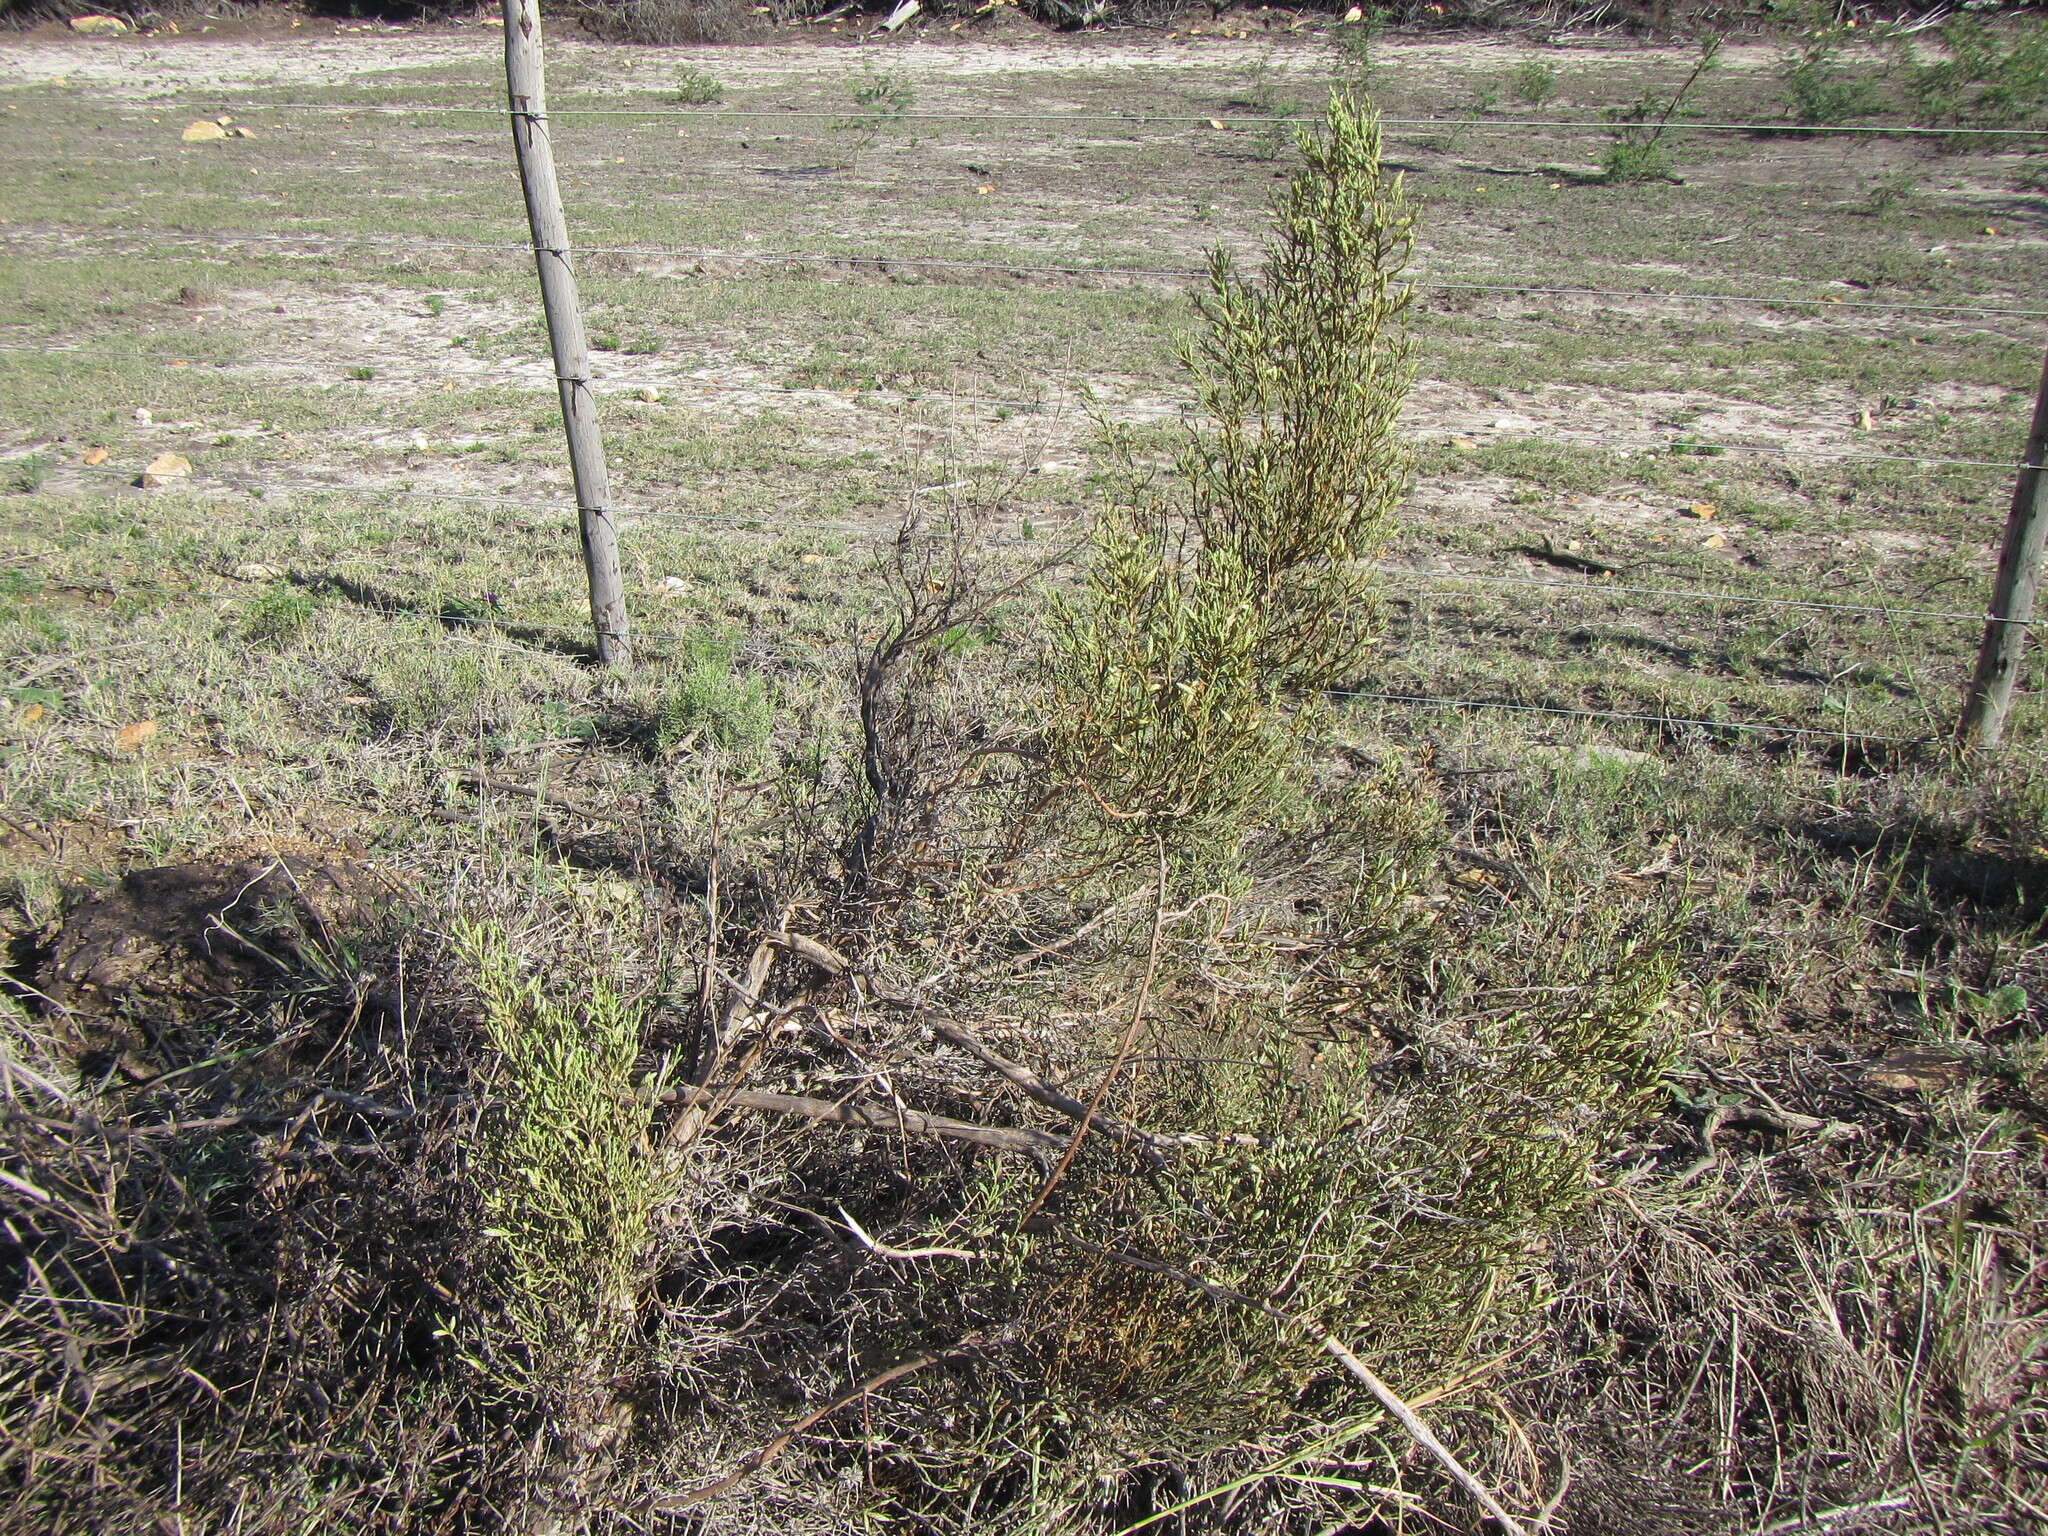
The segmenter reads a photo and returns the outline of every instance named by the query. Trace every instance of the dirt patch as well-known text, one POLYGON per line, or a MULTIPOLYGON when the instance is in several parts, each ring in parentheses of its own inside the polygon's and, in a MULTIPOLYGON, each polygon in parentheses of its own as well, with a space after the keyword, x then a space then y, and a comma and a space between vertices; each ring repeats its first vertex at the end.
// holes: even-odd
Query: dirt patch
POLYGON ((185 1021, 282 975, 315 949, 328 946, 398 894, 389 877, 357 864, 294 858, 252 859, 229 863, 193 863, 133 871, 108 890, 77 894, 47 940, 29 978, 31 1000, 45 1012, 60 1044, 78 1056, 100 1056, 132 1073, 147 1076, 155 1066, 149 1052, 157 1029, 185 1021))

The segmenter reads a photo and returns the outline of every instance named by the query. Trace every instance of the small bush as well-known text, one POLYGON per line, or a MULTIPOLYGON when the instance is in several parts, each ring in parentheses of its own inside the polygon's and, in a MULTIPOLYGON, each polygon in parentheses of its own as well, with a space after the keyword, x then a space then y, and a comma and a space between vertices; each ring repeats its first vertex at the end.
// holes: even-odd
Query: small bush
POLYGON ((756 758, 772 733, 776 714, 767 684, 759 676, 736 672, 729 646, 701 640, 693 645, 679 676, 662 699, 656 721, 656 745, 666 753, 693 741, 716 749, 744 761, 756 758))
POLYGON ((708 72, 693 66, 684 66, 676 72, 674 99, 684 105, 710 105, 724 101, 725 89, 723 83, 708 72))
POLYGON ((642 1035, 641 1012, 602 979, 579 985, 575 1002, 553 993, 522 968, 503 933, 486 925, 458 930, 457 945, 482 998, 485 1032, 500 1061, 495 1091, 503 1106, 487 1123, 475 1166, 491 1229, 507 1261, 507 1309, 535 1368, 601 1364, 630 1331, 654 1212, 672 1190, 667 1160, 644 1144, 659 1080, 634 1076, 642 1035))
POLYGON ((317 606, 310 593, 294 586, 280 585, 268 590, 251 602, 243 617, 240 629, 241 638, 252 644, 281 646, 297 639, 312 621, 317 606))
POLYGON ((1660 142, 1617 142, 1610 147, 1602 162, 1602 172, 1606 181, 1613 184, 1623 184, 1672 179, 1673 163, 1669 150, 1660 142))
POLYGON ((1786 110, 1798 123, 1808 126, 1836 125, 1877 111, 1880 105, 1876 80, 1867 74, 1851 72, 1841 63, 1841 52, 1854 38, 1843 28, 1829 27, 1815 33, 1780 66, 1779 74, 1786 91, 1786 110))
POLYGON ((1545 60, 1529 59, 1516 66, 1508 78, 1508 87, 1516 100, 1527 106, 1541 107, 1556 97, 1560 89, 1557 71, 1545 60))
POLYGON ((1112 837, 1228 853, 1255 807, 1279 794, 1300 716, 1296 709, 1355 666, 1371 641, 1377 613, 1363 564, 1407 488, 1407 460, 1394 426, 1411 376, 1405 318, 1412 291, 1401 279, 1413 239, 1401 178, 1382 174, 1379 124, 1368 107, 1333 96, 1323 133, 1297 135, 1303 162, 1280 206, 1280 231, 1260 279, 1242 278, 1224 250, 1213 254, 1201 332, 1181 354, 1209 426, 1188 431, 1176 459, 1182 498, 1162 494, 1123 439, 1111 438, 1124 469, 1124 490, 1102 519, 1084 592, 1054 612, 1049 743, 1053 759, 1110 818, 1112 837))
POLYGON ((1942 26, 1939 35, 1945 58, 1922 65, 1906 40, 1900 40, 1899 72, 1918 121, 1927 126, 2012 127, 2036 123, 2048 116, 2048 20, 2019 20, 2000 28, 1973 16, 1957 15, 1942 26))
POLYGON ((862 73, 847 82, 849 95, 856 107, 869 117, 883 120, 900 118, 907 114, 914 103, 915 90, 911 80, 878 69, 871 60, 864 64, 862 73))

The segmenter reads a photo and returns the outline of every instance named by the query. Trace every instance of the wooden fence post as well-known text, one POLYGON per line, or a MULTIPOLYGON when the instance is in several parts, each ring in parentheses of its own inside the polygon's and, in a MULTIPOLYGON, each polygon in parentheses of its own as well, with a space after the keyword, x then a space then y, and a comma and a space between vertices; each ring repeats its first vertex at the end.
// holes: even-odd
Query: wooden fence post
POLYGON ((2048 475, 2043 472, 2044 456, 2048 456, 2048 360, 2044 362, 2031 425, 2007 523, 1991 607, 1974 675, 1967 691, 1958 734, 1965 746, 1998 747, 2001 743, 2040 581, 2044 544, 2048 544, 2048 475))
POLYGON ((616 523, 589 372, 589 354, 569 252, 568 231, 555 172, 547 116, 538 0, 502 0, 510 122, 528 215, 572 469, 599 661, 604 665, 629 666, 631 653, 618 556, 616 523))

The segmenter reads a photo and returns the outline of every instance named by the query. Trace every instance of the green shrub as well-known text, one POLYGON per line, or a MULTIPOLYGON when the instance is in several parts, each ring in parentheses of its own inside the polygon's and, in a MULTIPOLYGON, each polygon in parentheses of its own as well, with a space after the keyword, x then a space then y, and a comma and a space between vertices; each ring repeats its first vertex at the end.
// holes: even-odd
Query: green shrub
POLYGON ((722 82, 708 72, 693 66, 682 66, 675 75, 674 99, 684 105, 706 105, 719 103, 724 99, 725 88, 722 82))
POLYGON ((1955 15, 1941 27, 1938 35, 1945 56, 1931 63, 1921 64, 1908 39, 1899 40, 1898 72, 1919 122, 1927 126, 2010 127, 2039 123, 2048 113, 2048 20, 2016 19, 2002 27, 1970 15, 1955 15))
POLYGON ((755 759, 767 742, 775 722, 775 710, 766 681, 756 675, 736 671, 729 645, 702 640, 692 643, 677 677, 661 699, 656 722, 656 744, 662 752, 672 751, 692 742, 709 746, 746 762, 755 759))
POLYGON ((506 1260, 506 1308, 534 1368, 588 1367, 622 1344, 632 1324, 655 1210, 673 1191, 673 1170, 645 1141, 660 1080, 634 1076, 643 1034, 641 1011, 602 979, 579 979, 571 1002, 523 970, 503 932, 487 925, 459 928, 456 945, 482 1001, 483 1026, 498 1060, 491 1093, 498 1106, 486 1117, 474 1167, 490 1228, 506 1260))
POLYGON ((315 599, 306 590, 289 585, 276 585, 256 597, 245 611, 240 628, 241 637, 248 643, 281 646, 297 639, 310 624, 316 609, 315 599))
POLYGON ((1530 59, 1518 64, 1508 77, 1508 86, 1516 100, 1527 106, 1540 107, 1554 99, 1559 91, 1559 79, 1556 71, 1546 60, 1530 59))
POLYGON ((1608 183, 1621 184, 1673 178, 1673 161, 1667 138, 1671 124, 1695 89, 1719 61, 1720 38, 1711 36, 1703 43, 1696 65, 1676 89, 1668 93, 1646 91, 1636 102, 1609 111, 1611 145, 1603 161, 1603 174, 1608 183))
POLYGON ((1855 35, 1843 28, 1830 26, 1816 32, 1780 66, 1779 75, 1786 89, 1786 110, 1799 124, 1810 126, 1836 125, 1876 112, 1880 106, 1876 78, 1846 69, 1839 58, 1843 49, 1855 41, 1855 35))
POLYGON ((1110 439, 1124 470, 1120 494, 1099 523, 1084 589, 1053 611, 1048 744, 1052 759, 1106 815, 1116 837, 1228 849, 1257 805, 1274 798, 1289 761, 1301 706, 1355 666, 1374 637, 1377 613, 1365 566, 1407 484, 1408 463, 1395 424, 1411 375, 1405 317, 1412 291, 1401 279, 1413 242, 1401 178, 1382 174, 1379 124, 1367 106, 1334 96, 1320 133, 1297 135, 1303 161, 1278 209, 1279 229, 1260 279, 1243 279, 1224 250, 1212 255, 1201 333, 1181 353, 1207 426, 1189 429, 1175 458, 1182 489, 1170 493, 1141 470, 1127 438, 1110 439))
POLYGON ((908 78, 882 71, 870 60, 864 63, 862 73, 847 80, 847 88, 853 104, 870 118, 883 120, 901 118, 911 110, 915 99, 914 85, 908 78))

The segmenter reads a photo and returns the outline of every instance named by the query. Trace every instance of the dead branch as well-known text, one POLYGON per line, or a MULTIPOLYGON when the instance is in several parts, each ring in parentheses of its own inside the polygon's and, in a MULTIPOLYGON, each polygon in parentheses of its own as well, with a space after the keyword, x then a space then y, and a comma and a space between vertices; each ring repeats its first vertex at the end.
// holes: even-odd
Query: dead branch
MULTIPOLYGON (((933 1024, 934 1031, 942 1038, 964 1050, 1042 1104, 1068 1116, 1085 1127, 1090 1119, 1087 1106, 1049 1083, 1028 1068, 997 1056, 964 1027, 946 1021, 933 1024)), ((1099 1112, 1093 1116, 1093 1127, 1139 1147, 1155 1165, 1162 1162, 1164 1153, 1181 1144, 1180 1139, 1136 1128, 1099 1112)))
POLYGON ((906 1261, 926 1258, 947 1257, 970 1261, 983 1257, 975 1251, 939 1246, 930 1246, 913 1249, 898 1249, 883 1244, 869 1234, 843 1207, 835 1207, 842 1225, 867 1251, 885 1259, 906 1261))
POLYGON ((763 942, 785 950, 833 977, 845 976, 854 970, 851 960, 809 936, 780 931, 773 931, 763 935, 763 942))
POLYGON ((1062 1138, 1037 1129, 984 1126, 888 1105, 829 1101, 761 1091, 684 1086, 662 1094, 662 1101, 729 1107, 798 1116, 830 1124, 946 1138, 1008 1151, 1063 1152, 1069 1144, 1062 1138))

